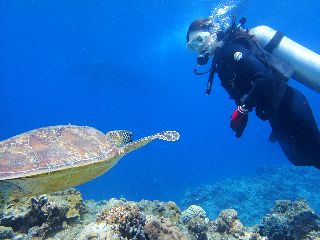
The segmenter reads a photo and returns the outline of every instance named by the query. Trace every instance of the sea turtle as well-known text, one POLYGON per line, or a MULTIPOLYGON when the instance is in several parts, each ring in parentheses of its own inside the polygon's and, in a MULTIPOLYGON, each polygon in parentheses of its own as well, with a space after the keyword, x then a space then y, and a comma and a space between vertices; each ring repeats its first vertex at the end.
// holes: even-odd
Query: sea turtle
POLYGON ((61 125, 41 128, 29 131, 0 142, 0 198, 2 209, 10 198, 33 196, 58 191, 84 183, 104 173, 117 163, 119 159, 128 153, 147 144, 155 139, 159 139, 167 141, 174 141, 179 139, 179 133, 175 131, 166 131, 142 138, 136 141, 131 140, 132 133, 124 130, 112 131, 104 134, 96 129, 88 126, 61 125))

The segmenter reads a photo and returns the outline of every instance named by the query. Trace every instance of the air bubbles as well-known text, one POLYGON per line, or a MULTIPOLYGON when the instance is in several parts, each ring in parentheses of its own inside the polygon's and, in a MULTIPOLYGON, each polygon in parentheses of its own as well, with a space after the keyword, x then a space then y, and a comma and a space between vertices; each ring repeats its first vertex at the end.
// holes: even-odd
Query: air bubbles
POLYGON ((232 23, 232 15, 233 17, 235 11, 239 5, 240 4, 240 0, 233 0, 225 1, 221 0, 223 1, 218 1, 213 8, 209 17, 212 21, 213 23, 212 32, 216 33, 219 31, 224 31, 230 27, 232 23))

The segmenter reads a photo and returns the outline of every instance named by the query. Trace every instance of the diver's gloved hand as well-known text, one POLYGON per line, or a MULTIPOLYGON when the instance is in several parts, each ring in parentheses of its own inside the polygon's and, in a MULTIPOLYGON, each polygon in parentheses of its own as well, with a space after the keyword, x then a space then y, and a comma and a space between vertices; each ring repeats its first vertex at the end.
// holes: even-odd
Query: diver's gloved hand
POLYGON ((238 106, 237 110, 234 111, 231 117, 230 126, 231 129, 236 132, 236 137, 239 138, 241 137, 247 124, 248 120, 248 110, 240 106, 238 106))

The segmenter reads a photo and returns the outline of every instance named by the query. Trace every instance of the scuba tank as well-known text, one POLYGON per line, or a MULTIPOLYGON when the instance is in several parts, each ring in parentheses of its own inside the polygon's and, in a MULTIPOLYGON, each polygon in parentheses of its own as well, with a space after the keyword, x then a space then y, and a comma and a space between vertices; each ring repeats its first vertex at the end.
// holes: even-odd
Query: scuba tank
POLYGON ((249 34, 254 36, 257 40, 261 47, 276 57, 280 59, 287 64, 290 65, 293 71, 292 78, 298 81, 308 87, 320 93, 320 55, 319 55, 286 37, 281 33, 276 31, 268 26, 259 26, 249 30, 249 34))

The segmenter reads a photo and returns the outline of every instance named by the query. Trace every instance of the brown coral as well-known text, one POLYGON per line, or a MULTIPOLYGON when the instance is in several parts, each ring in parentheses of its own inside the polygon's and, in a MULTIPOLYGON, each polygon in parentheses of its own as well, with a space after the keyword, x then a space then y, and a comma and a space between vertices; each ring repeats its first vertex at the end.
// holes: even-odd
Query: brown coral
POLYGON ((210 237, 210 239, 232 239, 253 240, 258 240, 263 239, 258 233, 252 232, 248 232, 238 218, 238 216, 237 212, 233 209, 226 209, 221 212, 219 216, 215 221, 211 221, 209 224, 208 229, 208 234, 210 237))
POLYGON ((179 208, 175 203, 171 201, 167 202, 162 202, 157 200, 153 201, 141 200, 138 204, 139 207, 142 212, 146 215, 155 215, 159 217, 163 217, 168 218, 174 223, 178 222, 180 218, 181 212, 179 208))
POLYGON ((218 231, 223 232, 240 233, 244 231, 244 227, 240 221, 239 221, 237 212, 233 209, 225 209, 220 213, 219 218, 215 221, 216 225, 218 231))
POLYGON ((101 212, 98 216, 97 221, 99 223, 103 222, 110 225, 114 225, 117 229, 122 237, 126 239, 130 239, 143 240, 147 239, 144 233, 144 227, 146 220, 145 216, 139 211, 138 207, 134 205, 124 204, 120 204, 110 209, 106 209, 101 212))
POLYGON ((150 221, 149 220, 145 226, 145 231, 148 236, 151 240, 187 240, 190 238, 186 237, 183 233, 181 233, 180 229, 171 222, 170 219, 162 217, 158 218, 154 217, 156 218, 152 218, 150 221))

